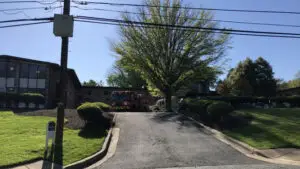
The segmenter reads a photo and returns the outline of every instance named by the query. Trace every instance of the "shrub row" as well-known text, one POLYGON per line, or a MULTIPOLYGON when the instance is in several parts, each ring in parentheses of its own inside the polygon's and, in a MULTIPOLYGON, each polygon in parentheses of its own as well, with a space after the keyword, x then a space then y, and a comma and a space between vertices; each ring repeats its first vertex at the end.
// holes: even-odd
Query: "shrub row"
POLYGON ((212 96, 210 97, 201 97, 201 98, 206 100, 223 101, 229 103, 232 105, 236 106, 237 105, 247 103, 262 103, 266 104, 275 103, 280 104, 284 103, 288 103, 292 105, 293 106, 300 106, 300 96, 295 96, 277 97, 272 97, 268 98, 264 97, 239 97, 221 96, 212 96))
POLYGON ((110 107, 110 106, 104 103, 98 102, 93 103, 87 102, 88 103, 84 103, 77 108, 77 110, 79 117, 87 123, 100 123, 104 125, 104 126, 108 125, 110 121, 109 119, 110 118, 103 114, 108 111, 109 111, 110 107))
POLYGON ((206 122, 209 123, 219 123, 222 119, 230 114, 234 109, 231 105, 223 101, 208 100, 194 99, 189 98, 184 100, 181 106, 181 109, 188 109, 191 113, 195 113, 199 116, 201 120, 206 122))
POLYGON ((40 104, 44 104, 45 102, 45 98, 42 94, 38 93, 20 93, 22 94, 14 93, 0 93, 0 102, 7 102, 11 101, 18 102, 31 103, 40 104))

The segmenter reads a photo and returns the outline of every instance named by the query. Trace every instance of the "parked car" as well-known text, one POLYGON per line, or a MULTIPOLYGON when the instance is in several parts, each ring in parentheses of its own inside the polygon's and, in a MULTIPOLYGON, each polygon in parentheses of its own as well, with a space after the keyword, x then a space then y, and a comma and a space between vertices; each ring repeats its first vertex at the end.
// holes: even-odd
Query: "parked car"
POLYGON ((154 112, 163 112, 167 109, 165 109, 166 105, 166 103, 165 99, 160 99, 156 101, 155 105, 151 106, 150 105, 150 110, 154 112))

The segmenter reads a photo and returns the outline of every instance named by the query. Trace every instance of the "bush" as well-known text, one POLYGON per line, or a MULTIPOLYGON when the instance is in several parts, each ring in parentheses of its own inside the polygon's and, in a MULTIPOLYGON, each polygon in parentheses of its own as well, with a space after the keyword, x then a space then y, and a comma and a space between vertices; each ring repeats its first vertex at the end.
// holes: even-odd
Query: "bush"
POLYGON ((210 100, 206 100, 194 99, 189 98, 184 100, 184 106, 190 110, 191 112, 196 113, 205 113, 208 106, 209 105, 215 101, 210 100))
POLYGON ((223 118, 227 116, 232 112, 233 112, 234 108, 229 104, 228 103, 219 101, 220 102, 215 102, 209 105, 207 109, 207 112, 213 122, 220 122, 223 118))
POLYGON ((105 112, 107 112, 111 110, 111 106, 102 102, 96 102, 92 104, 95 104, 99 107, 105 112))
POLYGON ((98 103, 85 103, 78 107, 77 110, 79 117, 88 123, 100 123, 107 127, 108 127, 109 123, 110 123, 110 119, 103 114, 105 113, 102 108, 106 109, 107 108, 110 106, 105 104, 106 103, 102 103, 96 102, 98 103))
POLYGON ((42 94, 38 93, 22 93, 21 95, 20 93, 19 100, 20 101, 27 103, 43 104, 45 103, 45 98, 42 94))
POLYGON ((0 102, 11 102, 9 101, 19 102, 32 103, 39 104, 44 104, 45 102, 45 98, 42 94, 38 93, 20 93, 22 94, 14 93, 0 93, 0 102))

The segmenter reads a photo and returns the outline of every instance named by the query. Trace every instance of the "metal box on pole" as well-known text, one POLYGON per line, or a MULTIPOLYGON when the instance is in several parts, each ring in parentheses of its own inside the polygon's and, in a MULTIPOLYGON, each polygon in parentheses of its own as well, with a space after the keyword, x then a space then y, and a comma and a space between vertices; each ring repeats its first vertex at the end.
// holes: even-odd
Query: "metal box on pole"
POLYGON ((73 33, 74 21, 73 16, 68 15, 64 15, 56 14, 54 16, 54 23, 53 32, 55 36, 66 37, 73 37, 73 33))

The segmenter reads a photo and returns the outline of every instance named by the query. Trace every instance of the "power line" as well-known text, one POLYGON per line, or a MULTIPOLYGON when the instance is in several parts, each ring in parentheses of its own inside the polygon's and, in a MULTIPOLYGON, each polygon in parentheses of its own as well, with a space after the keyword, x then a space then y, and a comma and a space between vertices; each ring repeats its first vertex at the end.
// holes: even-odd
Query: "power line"
POLYGON ((72 2, 77 3, 75 4, 83 5, 96 4, 103 5, 118 6, 122 6, 141 7, 147 7, 172 8, 182 9, 201 10, 216 11, 231 12, 235 12, 254 13, 264 13, 283 14, 291 14, 300 15, 300 12, 292 11, 282 11, 264 10, 257 10, 239 9, 228 9, 222 8, 224 9, 218 8, 203 8, 197 7, 199 8, 193 7, 185 7, 177 6, 179 7, 173 6, 154 5, 137 4, 123 3, 99 2, 91 1, 79 1, 73 0, 72 2))
MULTIPOLYGON (((209 32, 223 34, 239 35, 244 36, 264 37, 281 38, 287 38, 300 39, 300 36, 289 36, 275 35, 259 34, 247 33, 243 33, 227 32, 227 33, 219 31, 214 31, 202 30, 198 30, 186 29, 186 31, 194 31, 205 32, 209 32)), ((125 26, 133 26, 129 24, 119 23, 112 23, 105 21, 94 21, 82 19, 75 19, 75 21, 87 23, 103 24, 107 25, 111 25, 120 26, 120 25, 125 26)), ((166 29, 162 27, 152 26, 151 26, 135 25, 134 27, 150 28, 157 29, 166 29)), ((179 28, 167 28, 170 29, 175 30, 179 28)))
POLYGON ((60 0, 56 0, 52 2, 44 2, 38 1, 34 0, 36 1, 0 1, 0 4, 8 4, 23 3, 38 3, 44 5, 49 5, 54 4, 58 2, 60 2, 60 0))
POLYGON ((96 20, 101 21, 105 21, 119 23, 124 23, 142 25, 158 26, 165 27, 184 28, 190 29, 205 30, 209 30, 227 32, 232 32, 243 33, 247 33, 266 34, 281 35, 300 36, 300 34, 298 33, 277 32, 259 31, 244 30, 236 29, 215 28, 199 27, 190 26, 172 25, 155 23, 141 22, 136 21, 132 21, 128 20, 129 21, 123 20, 113 19, 103 18, 84 16, 77 16, 77 18, 82 19, 96 20))
POLYGON ((23 26, 34 25, 48 23, 52 22, 50 21, 45 21, 41 22, 30 23, 22 24, 16 24, 12 25, 0 26, 0 28, 4 28, 17 27, 23 26))
POLYGON ((34 7, 22 8, 18 8, 4 9, 0 9, 0 12, 16 11, 21 11, 34 10, 41 9, 45 10, 49 10, 59 8, 62 6, 50 7, 52 6, 48 7, 34 7))
MULTIPOLYGON (((300 25, 296 25, 282 24, 270 23, 252 22, 237 21, 227 20, 208 19, 193 18, 189 17, 178 17, 181 18, 187 18, 193 20, 202 20, 218 22, 229 23, 241 24, 258 25, 270 26, 287 27, 300 27, 300 25)), ((78 6, 71 6, 73 7, 82 10, 93 10, 100 11, 113 12, 122 13, 135 14, 139 15, 145 13, 136 12, 132 12, 119 10, 115 10, 99 8, 82 8, 78 6)), ((160 15, 145 14, 145 15, 152 16, 160 16, 160 15)), ((163 17, 171 17, 169 16, 161 16, 163 17)))
POLYGON ((26 19, 22 19, 8 20, 0 20, 0 24, 3 23, 19 22, 23 22, 34 21, 53 21, 53 17, 48 17, 46 18, 40 18, 26 19))

